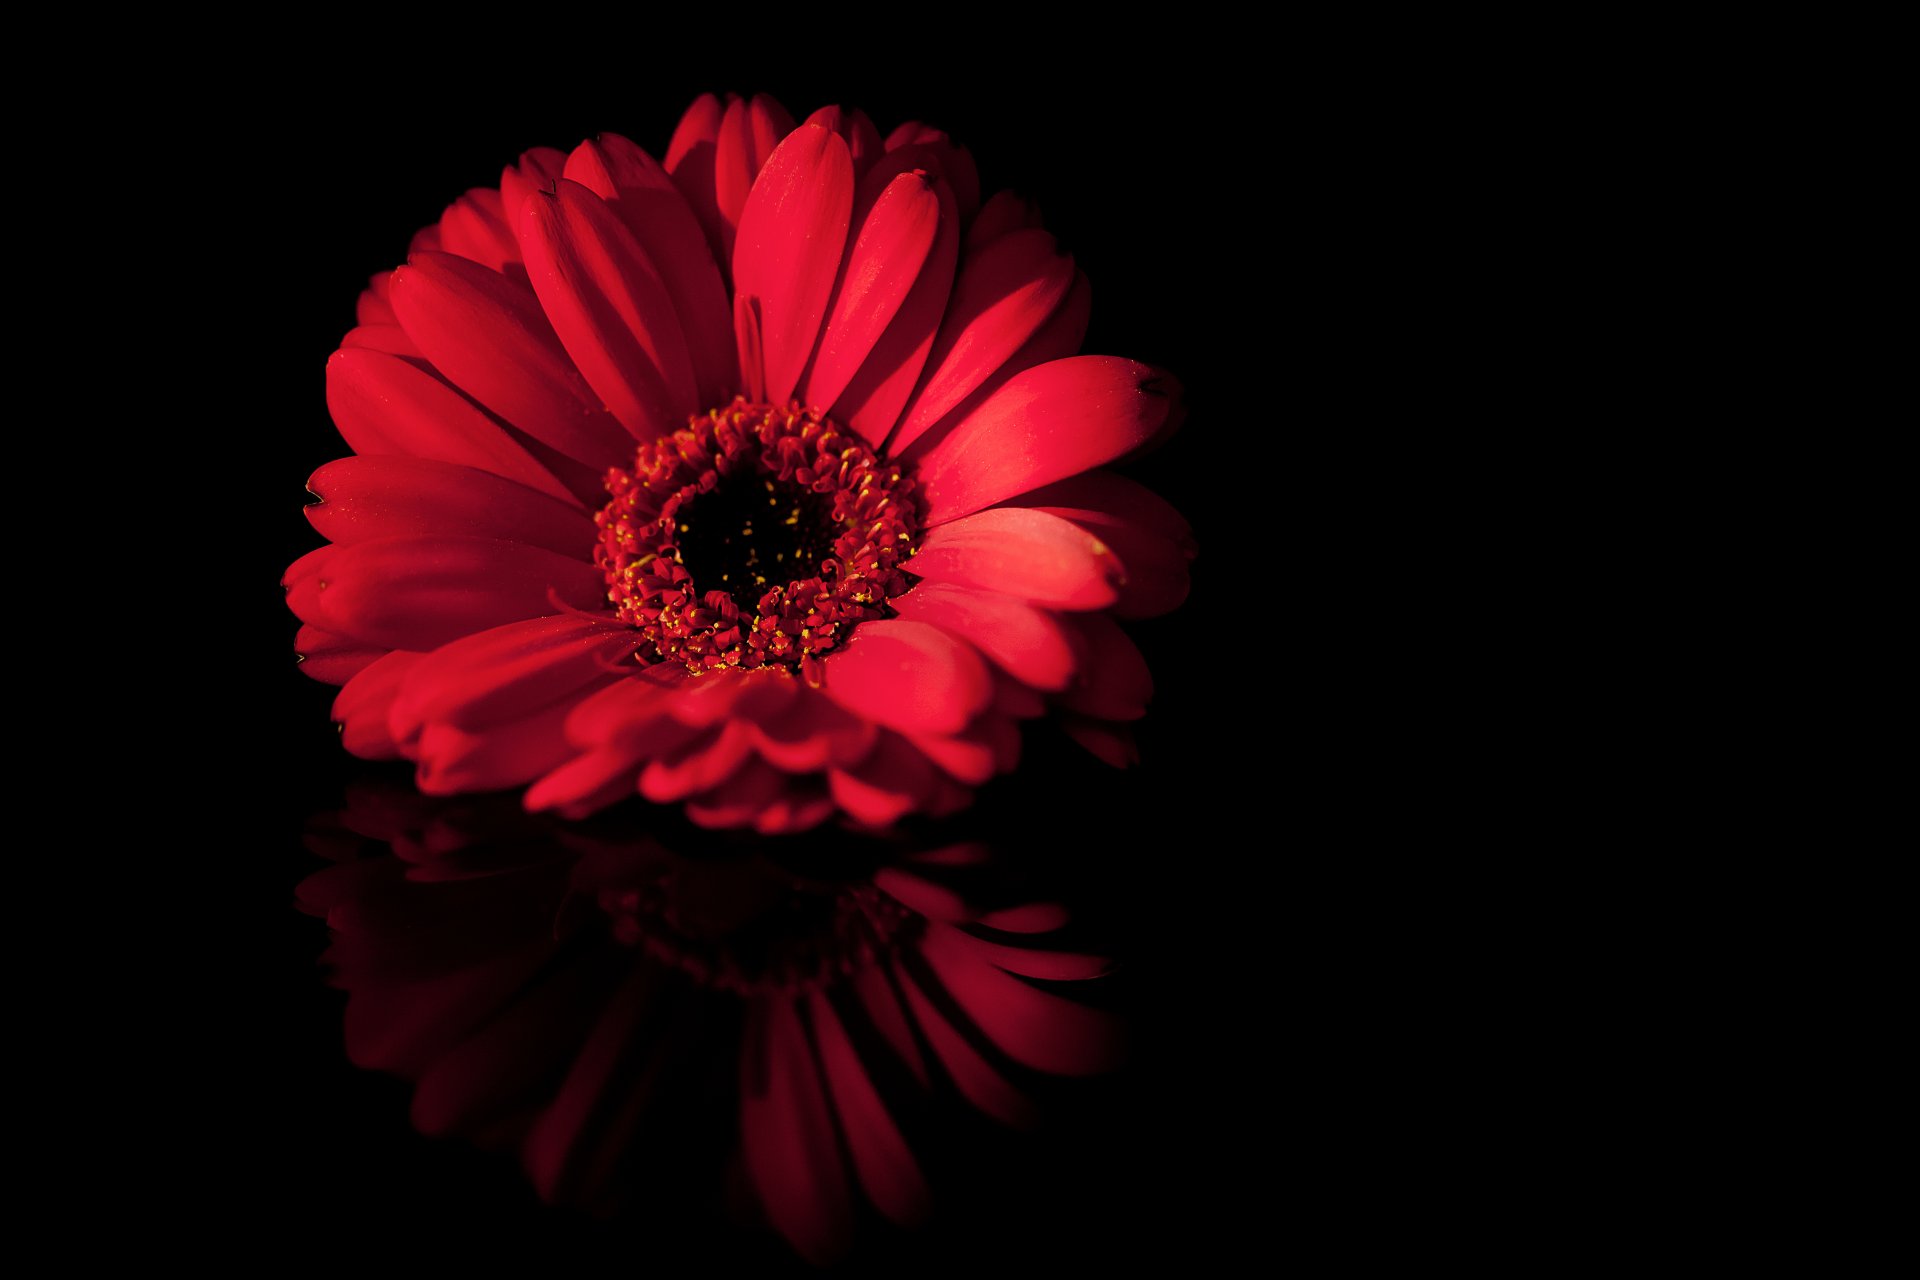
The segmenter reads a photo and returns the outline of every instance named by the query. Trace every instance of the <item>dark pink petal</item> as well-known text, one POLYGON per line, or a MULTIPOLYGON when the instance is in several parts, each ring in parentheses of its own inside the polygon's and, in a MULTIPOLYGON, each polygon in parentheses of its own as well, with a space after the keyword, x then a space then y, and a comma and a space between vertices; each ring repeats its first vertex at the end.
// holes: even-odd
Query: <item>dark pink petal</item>
POLYGON ((501 191, 489 188, 474 188, 450 205, 439 222, 440 250, 467 258, 493 270, 502 271, 508 264, 520 261, 520 251, 515 237, 509 225, 501 191))
POLYGON ((852 164, 845 144, 835 133, 816 125, 794 131, 771 155, 742 208, 733 262, 737 307, 741 299, 758 300, 767 399, 777 403, 789 400, 820 332, 847 237, 853 197, 852 164))
POLYGON ((711 255, 723 270, 730 259, 726 249, 716 195, 715 170, 718 137, 727 107, 714 94, 703 94, 691 105, 678 124, 667 149, 664 166, 700 222, 711 255))
POLYGON ((922 807, 934 788, 934 772, 932 763, 896 734, 882 734, 866 761, 846 769, 832 768, 828 774, 829 792, 841 809, 858 822, 877 828, 889 826, 900 818, 922 807))
POLYGON ((1092 534, 1059 517, 1018 508, 994 508, 927 531, 918 553, 901 566, 910 574, 937 582, 1007 595, 1037 605, 1070 610, 1102 610, 1116 600, 1125 571, 1117 556, 1092 534))
POLYGON ((1140 754, 1131 729, 1127 725, 1068 713, 1060 716, 1058 721, 1065 732, 1090 753, 1111 767, 1124 769, 1140 762, 1140 754))
POLYGON ((821 1265, 839 1258, 851 1244, 853 1206, 831 1114, 801 1018, 790 1000, 774 997, 754 1003, 741 1056, 741 1144, 751 1181, 772 1225, 808 1260, 821 1265))
POLYGON ((435 796, 519 787, 545 774, 573 756, 577 750, 567 742, 562 727, 572 704, 563 701, 519 720, 489 726, 472 732, 442 721, 426 724, 413 754, 417 760, 416 781, 422 791, 435 796))
POLYGON ((862 177, 884 151, 884 144, 873 121, 861 110, 836 106, 821 107, 802 123, 827 127, 840 136, 847 145, 853 162, 856 178, 862 177))
POLYGON ((517 222, 529 277, 549 322, 586 382, 634 437, 645 441, 678 428, 698 406, 696 384, 679 317, 664 282, 633 236, 602 200, 580 184, 562 179, 553 194, 538 194, 523 207, 517 222))
POLYGON ((846 646, 823 659, 825 693, 845 708, 882 725, 906 732, 956 733, 964 729, 992 697, 992 683, 986 666, 973 648, 928 624, 904 620, 883 620, 859 624, 846 646))
POLYGON ((1079 981, 1099 977, 1112 972, 1113 958, 1093 953, 1016 945, 986 939, 961 929, 953 932, 958 942, 1000 968, 1012 973, 1048 981, 1079 981))
POLYGON ((719 269, 698 218, 668 173, 643 150, 619 134, 606 134, 582 144, 569 158, 565 177, 587 186, 607 202, 645 252, 664 282, 677 312, 694 371, 700 406, 724 405, 733 395, 736 360, 731 333, 731 310, 719 269))
POLYGON ((833 406, 833 416, 853 429, 876 448, 882 444, 897 421, 925 365, 946 308, 954 278, 960 240, 960 224, 950 188, 942 181, 934 186, 941 205, 939 230, 914 285, 880 338, 833 406))
POLYGON ((1143 716, 1153 688, 1150 671, 1135 645, 1118 624, 1105 615, 1087 614, 1070 617, 1067 621, 1080 633, 1082 656, 1079 673, 1059 701, 1067 709, 1096 719, 1122 721, 1137 719, 1143 716))
POLYGON ((493 420, 441 380, 404 359, 368 348, 337 350, 327 365, 327 402, 337 428, 349 446, 360 455, 403 455, 479 469, 517 482, 573 505, 579 502, 563 484, 493 420))
POLYGON ((1025 1128, 1035 1124, 1039 1114, 1031 1101, 1012 1086, 940 1013, 897 960, 891 967, 911 1011, 932 1049, 962 1095, 980 1111, 1008 1125, 1025 1128))
POLYGON ((397 759, 401 753, 388 728, 388 713, 404 679, 423 655, 410 652, 392 652, 370 664, 350 679, 337 696, 332 707, 332 718, 341 728, 343 747, 353 755, 366 759, 397 759))
POLYGON ((905 1065, 923 1088, 930 1084, 930 1075, 910 1021, 889 977, 889 969, 877 965, 858 970, 849 984, 866 1023, 905 1065))
POLYGON ((457 728, 479 731, 496 724, 519 719, 568 697, 570 710, 581 690, 596 684, 633 651, 633 631, 617 623, 595 623, 571 615, 516 622, 461 639, 431 652, 412 672, 392 712, 395 735, 403 739, 413 736, 412 723, 446 722, 457 728))
POLYGON ((929 524, 938 524, 1107 462, 1151 439, 1167 418, 1179 387, 1169 376, 1146 365, 1114 357, 1078 356, 1037 366, 1009 380, 926 454, 918 471, 929 524))
POLYGON ((717 249, 721 264, 733 264, 736 291, 738 266, 736 230, 742 221, 752 188, 782 140, 793 131, 792 118, 771 96, 762 94, 747 102, 736 99, 729 102, 717 139, 714 181, 721 236, 717 249))
POLYGON ((543 1087, 552 1059, 544 1053, 527 1051, 528 1046, 572 1045, 584 1031, 582 1010, 594 1009, 599 991, 589 966, 570 966, 550 975, 538 988, 539 998, 510 1000, 505 1009, 428 1070, 418 1084, 410 1112, 411 1123, 430 1137, 471 1131, 497 1113, 505 1100, 515 1099, 543 1087))
POLYGON ((305 514, 318 532, 335 544, 388 538, 454 534, 524 543, 578 558, 589 556, 597 536, 593 520, 575 506, 506 479, 474 468, 399 456, 350 457, 327 464, 314 473, 306 487, 320 500, 307 506, 305 514))
POLYGON ((532 291, 474 263, 445 253, 416 254, 394 276, 391 301, 408 335, 451 382, 507 422, 576 461, 602 468, 624 465, 632 459, 632 438, 608 415, 557 339, 532 291))
POLYGON ((920 173, 901 174, 885 189, 860 226, 836 284, 819 347, 800 390, 800 399, 809 404, 833 404, 871 353, 911 292, 937 239, 940 223, 940 199, 931 179, 920 173))
POLYGON ((424 357, 398 324, 362 324, 349 331, 341 340, 341 348, 362 348, 384 352, 422 362, 424 357))
POLYGON ((1072 257, 1057 252, 1054 238, 1042 229, 1028 229, 1007 234, 964 260, 924 377, 888 447, 899 454, 992 375, 1040 330, 1066 297, 1075 278, 1072 257))
POLYGON ((660 969, 638 966, 632 975, 605 1004, 590 1034, 572 1057, 570 1070, 559 1085, 552 1104, 542 1111, 524 1139, 522 1154, 528 1173, 542 1199, 555 1202, 577 1186, 586 1151, 592 1150, 612 1098, 624 1095, 632 1101, 645 1101, 659 1076, 644 1069, 644 1062, 636 1062, 636 1047, 647 1045, 646 1029, 666 987, 660 969))
POLYGON ((363 645, 347 637, 334 634, 310 625, 302 625, 295 637, 296 657, 302 674, 326 684, 342 685, 388 652, 385 648, 363 645))
MULTIPOLYGON (((503 170, 500 189, 502 218, 509 228, 515 224, 521 209, 535 192, 551 189, 554 183, 563 176, 566 157, 564 153, 553 147, 536 147, 524 153, 516 163, 503 170)), ((446 248, 444 238, 440 248, 446 248)))
POLYGON ((958 923, 971 922, 973 909, 959 892, 945 884, 926 879, 902 867, 883 867, 873 874, 873 884, 913 912, 930 920, 958 923))
POLYGON ((303 620, 369 644, 424 651, 487 628, 555 612, 562 605, 585 609, 603 606, 606 584, 600 571, 582 561, 528 545, 476 538, 443 536, 391 539, 325 548, 333 554, 319 571, 290 585, 288 603, 303 620))
POLYGON ((1011 1059, 1033 1069, 1059 1075, 1086 1075, 1107 1069, 1117 1064, 1120 1048, 1120 1025, 1114 1015, 1039 989, 995 967, 954 930, 934 924, 922 939, 920 951, 947 991, 988 1039, 1011 1059))
POLYGON ((900 617, 925 622, 964 638, 997 665, 1029 685, 1052 692, 1065 687, 1075 668, 1075 656, 1065 627, 1053 615, 1012 596, 928 580, 892 602, 900 617))
POLYGON ((965 247, 971 253, 1012 232, 1026 228, 1038 228, 1044 225, 1038 205, 1030 199, 1010 190, 1001 190, 988 199, 977 214, 967 232, 965 247))
POLYGON ((391 270, 375 272, 371 277, 367 289, 362 292, 356 303, 356 322, 361 325, 385 325, 398 324, 388 301, 388 289, 391 270))
POLYGON ((1054 932, 1066 926, 1072 918, 1062 905, 1052 902, 1032 902, 995 911, 979 918, 976 923, 999 932, 1023 934, 1033 934, 1054 932))
POLYGON ((917 1162, 875 1087, 859 1054, 825 993, 816 989, 809 996, 808 1008, 821 1065, 858 1181, 870 1201, 890 1220, 902 1226, 913 1226, 924 1219, 930 1207, 930 1196, 917 1162))

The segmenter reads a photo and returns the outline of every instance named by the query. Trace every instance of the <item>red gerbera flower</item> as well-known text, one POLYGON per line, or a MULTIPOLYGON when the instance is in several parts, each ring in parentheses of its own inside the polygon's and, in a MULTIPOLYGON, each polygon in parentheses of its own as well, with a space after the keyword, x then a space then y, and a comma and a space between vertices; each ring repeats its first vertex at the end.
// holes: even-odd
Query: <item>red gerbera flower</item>
POLYGON ((1026 202, 1005 191, 982 204, 972 159, 938 130, 908 123, 883 140, 864 114, 826 107, 796 129, 776 102, 703 97, 684 117, 661 165, 627 139, 605 134, 571 152, 537 148, 416 236, 406 267, 376 276, 328 370, 328 406, 353 454, 315 473, 310 520, 332 543, 295 562, 285 579, 306 671, 343 688, 334 707, 349 752, 416 761, 421 788, 437 794, 528 785, 527 805, 580 816, 631 794, 678 802, 701 824, 797 831, 840 811, 864 825, 953 809, 1018 756, 1017 720, 1053 711, 1099 756, 1123 764, 1152 685, 1140 654, 1114 620, 1169 611, 1187 592, 1190 529, 1168 504, 1103 465, 1152 445, 1178 425, 1177 386, 1165 372, 1112 356, 1076 356, 1089 316, 1089 285, 1026 202))
POLYGON ((1119 1018, 1069 994, 1110 968, 1107 959, 1076 944, 1066 908, 1017 884, 983 844, 864 852, 840 840, 829 850, 782 842, 773 861, 767 844, 678 851, 651 835, 576 828, 508 810, 508 796, 433 800, 382 786, 360 786, 309 843, 339 862, 300 884, 301 907, 330 923, 329 978, 348 992, 345 1043, 352 1062, 414 1081, 413 1121, 422 1131, 517 1150, 541 1197, 610 1213, 636 1200, 660 1215, 665 1198, 742 1184, 752 1209, 805 1256, 823 1262, 847 1251, 863 1216, 912 1227, 928 1214, 941 1142, 964 1116, 1024 1128, 1038 1116, 1037 1086, 1115 1066, 1122 1042, 1119 1018))

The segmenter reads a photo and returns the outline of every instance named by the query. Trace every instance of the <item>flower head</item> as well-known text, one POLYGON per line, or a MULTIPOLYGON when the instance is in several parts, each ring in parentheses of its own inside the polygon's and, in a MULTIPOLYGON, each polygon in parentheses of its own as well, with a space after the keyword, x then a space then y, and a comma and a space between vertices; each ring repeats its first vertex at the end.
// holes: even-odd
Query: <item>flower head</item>
POLYGON ((973 159, 938 130, 906 124, 883 140, 864 114, 827 107, 796 128, 773 101, 707 98, 686 113, 661 165, 627 139, 605 134, 567 153, 537 148, 416 236, 406 266, 375 276, 328 371, 328 406, 353 455, 314 474, 309 519, 330 543, 293 564, 285 580, 306 671, 341 688, 334 715, 355 755, 416 761, 420 786, 436 794, 527 786, 527 805, 578 817, 637 792, 711 825, 798 831, 838 814, 869 827, 964 806, 973 788, 1017 761, 1020 720, 1051 713, 1100 756, 1124 764, 1152 685, 1141 656, 1114 620, 1166 612, 1184 598, 1193 543, 1183 518, 1142 486, 1103 467, 1160 441, 1179 423, 1178 385, 1163 371, 1115 357, 1077 355, 1089 314, 1089 285, 1025 201, 1005 191, 982 203, 973 159))

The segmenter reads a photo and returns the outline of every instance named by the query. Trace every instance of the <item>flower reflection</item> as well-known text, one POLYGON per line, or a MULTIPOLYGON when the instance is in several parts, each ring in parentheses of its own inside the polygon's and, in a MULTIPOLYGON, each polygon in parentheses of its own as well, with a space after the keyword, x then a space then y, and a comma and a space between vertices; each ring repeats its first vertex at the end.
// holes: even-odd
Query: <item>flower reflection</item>
POLYGON ((978 1114, 1017 1128, 1033 1122, 1047 1078, 1091 1075, 1116 1062, 1119 1019, 1090 1002, 1110 961, 1078 943, 1065 907, 1019 880, 985 843, 855 842, 845 836, 779 844, 740 842, 648 814, 653 830, 560 823, 523 813, 512 796, 433 799, 389 783, 356 786, 344 810, 315 820, 308 843, 336 863, 300 884, 300 906, 329 922, 328 977, 348 993, 345 1034, 350 1060, 414 1082, 413 1121, 424 1132, 516 1148, 541 1197, 608 1211, 703 1175, 733 1185, 743 1205, 815 1262, 842 1256, 865 1216, 911 1227, 928 1214, 933 1158, 955 1115, 978 1114))

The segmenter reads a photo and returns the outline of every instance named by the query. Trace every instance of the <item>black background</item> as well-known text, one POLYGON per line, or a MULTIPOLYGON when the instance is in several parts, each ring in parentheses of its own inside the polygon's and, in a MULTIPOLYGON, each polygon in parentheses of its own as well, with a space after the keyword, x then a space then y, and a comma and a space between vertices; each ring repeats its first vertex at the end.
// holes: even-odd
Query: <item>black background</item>
POLYGON ((219 606, 229 625, 216 676, 227 695, 211 713, 254 758, 233 776, 209 766, 196 790, 227 850, 207 872, 210 953, 191 981, 205 1024, 163 1052, 194 1084, 188 1130, 227 1175, 184 1192, 277 1238, 354 1257, 394 1248, 432 1258, 524 1256, 636 1266, 726 1255, 771 1265, 782 1255, 755 1241, 674 1239, 669 1223, 600 1223, 538 1205, 511 1160, 421 1138, 407 1126, 405 1086, 349 1067, 340 1046, 340 997, 318 981, 324 926, 291 910, 293 885, 319 864, 300 847, 301 826, 356 774, 327 718, 333 690, 299 676, 277 580, 287 564, 319 542, 300 514, 305 476, 344 451, 326 415, 321 374, 369 272, 399 263, 411 232, 525 149, 617 130, 659 156, 680 113, 699 91, 771 92, 799 119, 829 100, 863 107, 885 132, 908 117, 942 126, 975 154, 985 193, 1011 186, 1031 195, 1093 283, 1093 322, 1084 350, 1139 358, 1171 369, 1187 387, 1188 425, 1167 447, 1129 468, 1188 515, 1200 546, 1191 601, 1178 614, 1131 628, 1154 669, 1157 696, 1140 733, 1144 764, 1119 775, 1036 733, 1021 777, 991 785, 983 802, 997 818, 1043 834, 1100 880, 1092 894, 1128 947, 1124 991, 1140 1032, 1132 1066, 1083 1090, 1020 1154, 938 1172, 939 1219, 924 1241, 930 1261, 1222 1265, 1313 1194, 1276 1182, 1288 1146, 1273 1118, 1315 1106, 1293 1084, 1305 988, 1333 966, 1295 941, 1303 906, 1277 887, 1294 769, 1279 751, 1290 584, 1282 373, 1278 281, 1287 193, 1278 106, 1243 65, 1225 93, 1219 63, 1142 32, 1124 62, 1085 53, 994 54, 952 70, 924 57, 813 64, 772 51, 757 59, 637 58, 634 75, 471 72, 420 85, 404 71, 431 51, 371 55, 354 86, 260 85, 230 109, 247 137, 248 215, 232 228, 248 248, 223 268, 236 361, 249 375, 237 449, 245 454, 237 565, 219 606))

